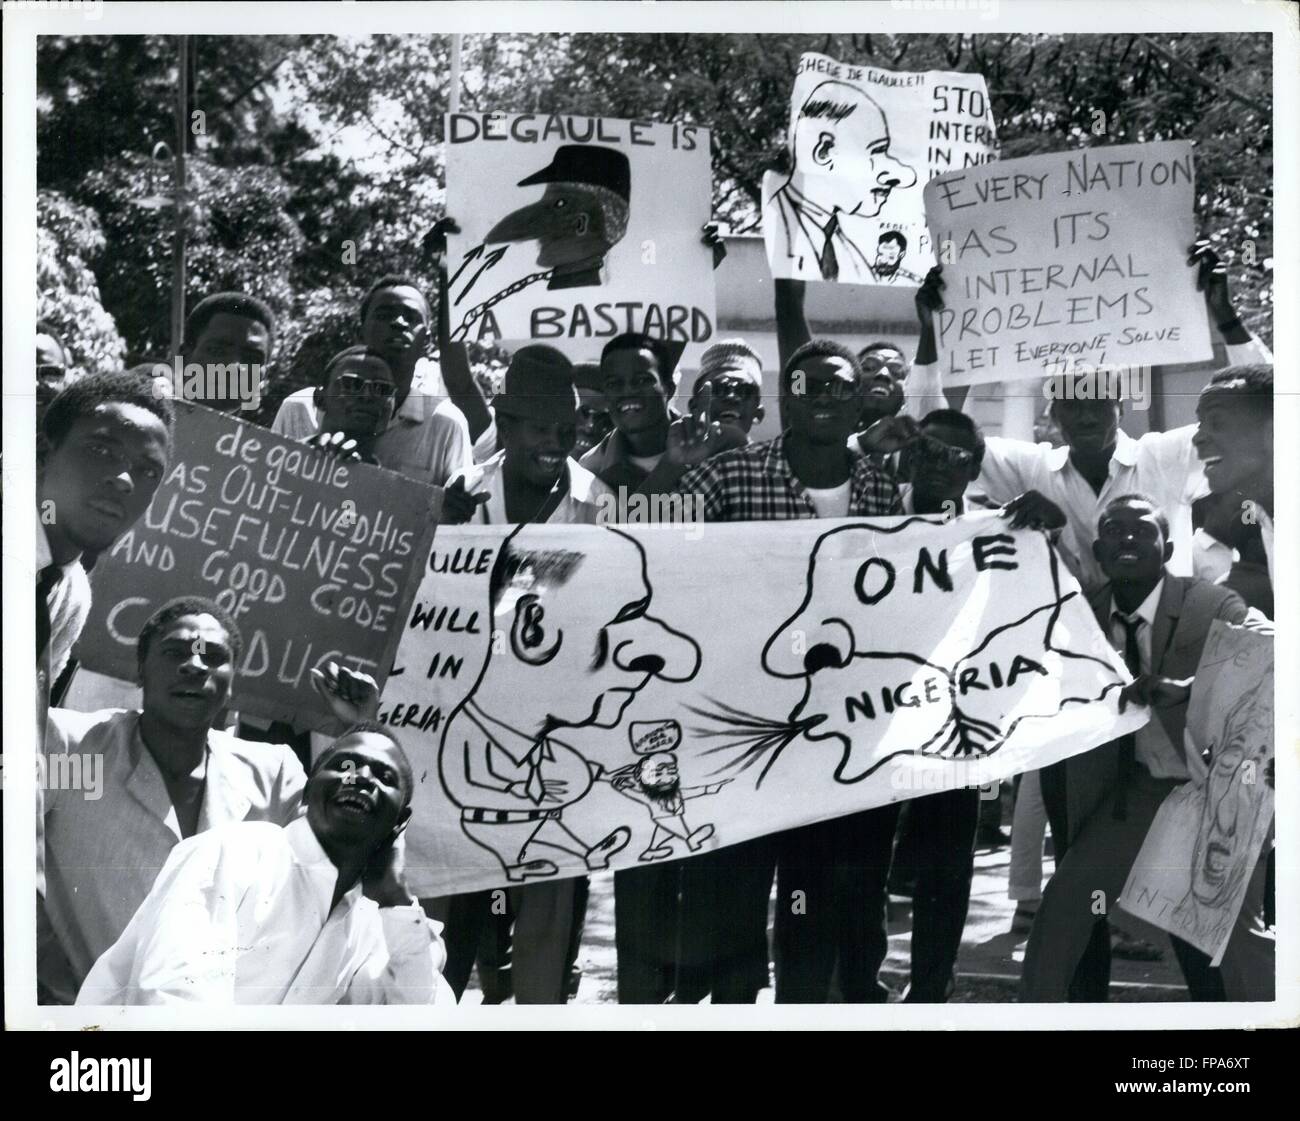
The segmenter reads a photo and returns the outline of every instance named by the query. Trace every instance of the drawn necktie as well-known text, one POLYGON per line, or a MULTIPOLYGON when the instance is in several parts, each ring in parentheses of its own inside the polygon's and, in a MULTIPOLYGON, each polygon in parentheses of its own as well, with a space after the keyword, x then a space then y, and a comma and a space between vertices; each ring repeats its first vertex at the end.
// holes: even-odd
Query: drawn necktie
MULTIPOLYGON (((1125 820, 1127 785, 1136 766, 1136 736, 1131 733, 1119 738, 1118 783, 1113 818, 1117 820, 1125 820)), ((1135 680, 1142 672, 1138 632, 1144 621, 1139 616, 1131 619, 1116 610, 1112 615, 1125 629, 1124 662, 1135 680)))
POLYGON ((523 761, 528 768, 528 776, 525 783, 525 791, 531 801, 536 805, 540 805, 545 795, 545 787, 541 771, 542 762, 555 759, 549 744, 544 740, 540 740, 529 752, 523 761))
POLYGON ((833 214, 824 230, 825 240, 819 260, 820 271, 823 279, 829 281, 834 281, 838 279, 838 263, 833 241, 835 235, 838 231, 839 226, 837 214, 833 214))

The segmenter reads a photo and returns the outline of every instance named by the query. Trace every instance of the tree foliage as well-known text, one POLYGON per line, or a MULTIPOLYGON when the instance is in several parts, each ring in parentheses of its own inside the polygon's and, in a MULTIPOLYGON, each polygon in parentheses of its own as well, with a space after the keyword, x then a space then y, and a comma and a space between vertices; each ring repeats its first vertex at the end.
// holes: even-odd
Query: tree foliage
POLYGON ((74 378, 119 367, 127 349, 113 317, 104 307, 92 265, 103 253, 107 244, 95 210, 73 202, 57 192, 40 190, 37 199, 37 317, 53 322, 69 352, 70 372, 74 378))
MULTIPOLYGON (((791 83, 798 56, 807 49, 888 69, 976 71, 986 76, 1004 158, 1096 145, 1187 138, 1197 146, 1197 223, 1227 261, 1240 310, 1253 331, 1272 340, 1272 121, 1270 36, 1260 34, 644 35, 602 34, 468 35, 463 38, 462 109, 575 113, 697 123, 711 129, 715 215, 734 232, 758 231, 763 172, 784 160, 791 83)), ((412 272, 430 286, 419 249, 422 235, 442 213, 445 178, 442 143, 449 91, 449 38, 431 35, 195 37, 192 107, 205 111, 206 133, 195 139, 189 293, 235 284, 266 296, 283 318, 280 370, 295 382, 317 360, 301 346, 326 347, 351 331, 359 296, 374 278, 387 271, 412 272), (330 142, 343 134, 363 138, 369 159, 330 142)), ((144 210, 152 142, 174 138, 175 40, 148 37, 43 37, 38 44, 38 176, 40 184, 96 211, 112 252, 84 255, 133 354, 155 352, 165 340, 171 247, 170 210, 144 210)))

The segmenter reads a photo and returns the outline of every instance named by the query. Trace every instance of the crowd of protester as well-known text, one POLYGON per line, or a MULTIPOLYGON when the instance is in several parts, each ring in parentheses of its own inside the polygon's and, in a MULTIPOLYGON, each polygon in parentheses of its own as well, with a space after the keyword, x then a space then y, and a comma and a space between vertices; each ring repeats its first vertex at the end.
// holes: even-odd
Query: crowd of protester
MULTIPOLYGON (((711 344, 691 386, 678 386, 679 346, 634 333, 613 337, 583 365, 537 343, 514 351, 499 394, 485 402, 448 324, 444 264, 435 318, 417 280, 394 274, 377 277, 359 305, 357 341, 327 361, 316 383, 283 399, 272 431, 443 488, 442 523, 599 523, 615 494, 680 495, 709 522, 1000 511, 1011 527, 1048 533, 1134 677, 1123 698, 1158 715, 1142 731, 1018 779, 1009 889, 1028 940, 1020 992, 1025 1001, 1106 1000, 1112 952, 1162 952, 1117 932, 1089 905, 1095 891, 1116 897, 1164 795, 1205 770, 1183 745, 1190 685, 1211 621, 1271 617, 1273 569, 1272 356, 1241 327, 1217 256, 1202 242, 1188 256, 1229 362, 1201 392, 1195 425, 1133 438, 1122 429, 1123 402, 1057 385, 1050 410, 1063 446, 986 435, 939 378, 933 319, 943 300, 942 269, 933 269, 916 297, 921 339, 913 362, 888 339, 856 351, 808 329, 802 282, 775 282, 780 393, 765 401, 760 354, 740 337, 711 344), (775 410, 781 434, 755 443, 750 430, 775 410), (1043 890, 1044 834, 1050 827, 1054 872, 1043 890)), ((95 802, 43 790, 38 817, 38 982, 42 1002, 429 1002, 461 998, 476 967, 485 1000, 561 1004, 576 994, 588 880, 512 885, 501 908, 490 891, 418 902, 403 883, 400 835, 410 815, 413 773, 397 736, 377 722, 376 682, 332 663, 314 672, 314 683, 338 721, 338 735, 316 752, 266 742, 277 730, 228 725, 243 642, 238 624, 214 601, 192 596, 161 606, 138 634, 139 706, 87 713, 59 707, 92 593, 87 568, 141 517, 169 467, 174 413, 163 378, 146 366, 67 382, 68 348, 46 322, 38 326, 37 664, 43 752, 103 757, 103 797, 95 802)), ((748 1003, 773 982, 777 1003, 884 1002, 894 996, 881 980, 890 889, 912 895, 911 978, 901 1000, 935 1003, 952 997, 979 835, 1006 836, 982 819, 980 791, 957 788, 613 875, 619 1001, 748 1003), (771 947, 767 915, 774 884, 780 899, 802 891, 805 909, 777 908, 771 947)), ((1176 956, 1194 1000, 1271 999, 1273 982, 1266 857, 1260 860, 1222 963, 1175 939, 1176 956)), ((270 308, 248 293, 221 292, 199 301, 186 322, 181 361, 267 367, 278 332, 270 308)), ((428 239, 441 260, 452 222, 444 219, 428 239)), ((234 412, 235 397, 202 403, 234 412)))

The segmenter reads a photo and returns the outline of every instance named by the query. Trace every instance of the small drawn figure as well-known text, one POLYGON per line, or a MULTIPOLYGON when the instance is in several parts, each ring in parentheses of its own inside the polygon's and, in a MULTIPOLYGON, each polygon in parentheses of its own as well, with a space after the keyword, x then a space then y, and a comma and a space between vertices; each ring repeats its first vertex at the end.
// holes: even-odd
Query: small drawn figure
POLYGON ((685 802, 694 798, 716 794, 733 779, 728 779, 712 784, 689 787, 681 787, 677 757, 673 752, 663 751, 647 755, 605 776, 613 789, 648 807, 653 825, 653 832, 645 850, 637 857, 640 862, 650 862, 669 858, 674 855, 672 840, 683 841, 691 853, 697 852, 715 832, 714 824, 703 824, 692 830, 685 819, 685 802))
POLYGON ((780 248, 795 265, 796 277, 871 284, 879 275, 851 230, 844 229, 844 218, 879 216, 895 188, 910 188, 918 182, 915 170, 889 155, 890 135, 885 113, 863 90, 845 81, 829 80, 816 85, 799 110, 792 131, 793 164, 790 177, 765 203, 764 225, 777 224, 780 248))
POLYGON ((878 239, 874 270, 878 280, 889 283, 921 284, 922 278, 901 266, 908 247, 906 236, 897 230, 886 230, 878 239))
MULTIPOLYGON (((616 149, 593 145, 564 145, 557 148, 549 165, 519 181, 518 187, 546 184, 541 198, 506 215, 485 235, 484 244, 470 251, 450 283, 454 288, 461 274, 484 253, 484 246, 535 241, 539 244, 536 264, 545 271, 531 273, 494 293, 468 311, 453 334, 453 339, 465 338, 471 325, 491 308, 526 287, 545 280, 549 290, 602 285, 605 256, 624 237, 628 224, 631 194, 630 164, 626 155, 616 149)), ((504 248, 488 254, 455 297, 458 306, 484 273, 497 265, 506 252, 504 248)))
POLYGON ((488 656, 478 681, 446 725, 439 753, 439 774, 445 794, 461 811, 461 829, 468 839, 495 855, 511 883, 557 875, 559 865, 539 850, 549 849, 579 859, 590 872, 603 869, 631 840, 631 830, 619 825, 597 839, 566 822, 566 813, 605 775, 604 768, 566 740, 565 730, 585 727, 614 728, 649 681, 685 682, 697 674, 701 655, 695 641, 650 614, 652 595, 643 548, 634 538, 606 526, 611 543, 598 568, 584 553, 554 548, 544 526, 521 525, 500 548, 488 583, 493 633, 502 636, 498 644, 488 635, 488 656))

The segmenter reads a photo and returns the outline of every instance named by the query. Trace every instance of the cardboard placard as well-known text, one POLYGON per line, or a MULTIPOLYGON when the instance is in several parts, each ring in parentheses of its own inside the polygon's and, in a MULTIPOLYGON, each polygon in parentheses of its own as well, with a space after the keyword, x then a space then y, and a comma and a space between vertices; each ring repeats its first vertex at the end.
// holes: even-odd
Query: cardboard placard
POLYGON ((699 126, 576 116, 488 112, 447 115, 447 213, 457 219, 463 232, 448 239, 452 337, 457 340, 500 339, 510 343, 541 341, 585 360, 612 336, 631 330, 682 342, 705 343, 715 335, 712 250, 700 241, 712 210, 709 131, 699 126))
POLYGON ((943 269, 945 306, 935 314, 935 331, 944 386, 956 386, 1105 370, 1118 377, 1135 367, 1204 361, 1213 355, 1203 296, 1195 288, 1195 270, 1185 264, 1193 233, 1194 172, 1191 143, 1182 140, 1146 144, 1098 147, 1029 157, 950 173, 935 178, 925 188, 926 214, 943 269))
POLYGON ((366 672, 384 684, 434 528, 430 511, 437 489, 367 464, 345 462, 257 426, 191 403, 177 400, 172 460, 145 516, 96 562, 92 575, 93 605, 77 649, 84 667, 132 682, 136 677, 136 636, 154 610, 173 597, 196 594, 218 601, 239 623, 246 645, 236 679, 234 704, 240 711, 318 728, 333 720, 312 687, 309 670, 330 659, 366 672))

